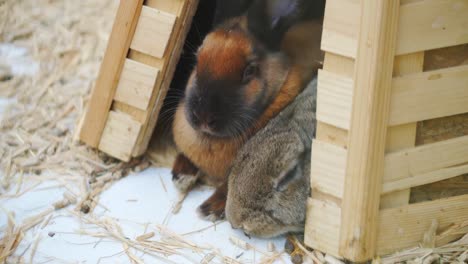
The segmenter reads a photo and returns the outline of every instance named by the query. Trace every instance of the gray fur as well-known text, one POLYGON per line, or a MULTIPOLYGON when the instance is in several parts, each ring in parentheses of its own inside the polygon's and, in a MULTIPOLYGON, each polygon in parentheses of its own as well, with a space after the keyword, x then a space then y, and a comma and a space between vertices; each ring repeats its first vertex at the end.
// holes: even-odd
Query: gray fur
POLYGON ((234 162, 229 176, 228 193, 226 208, 226 217, 234 228, 242 228, 248 234, 264 237, 270 237, 289 232, 298 232, 303 231, 306 211, 306 200, 310 193, 309 175, 310 171, 311 143, 315 133, 316 91, 317 82, 315 78, 304 91, 287 107, 264 128, 248 141, 239 152, 234 162))

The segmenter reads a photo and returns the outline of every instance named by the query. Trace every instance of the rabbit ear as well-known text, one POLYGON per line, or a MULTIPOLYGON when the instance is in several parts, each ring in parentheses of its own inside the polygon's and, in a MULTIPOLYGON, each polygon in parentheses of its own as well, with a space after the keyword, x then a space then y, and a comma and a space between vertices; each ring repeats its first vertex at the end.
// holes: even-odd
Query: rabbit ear
POLYGON ((300 139, 294 136, 288 135, 283 135, 289 137, 284 141, 288 143, 280 149, 280 154, 276 156, 275 160, 273 163, 274 170, 277 176, 277 177, 273 179, 274 188, 279 191, 286 189, 289 183, 298 177, 301 177, 302 171, 301 163, 304 158, 305 152, 305 148, 300 139))
POLYGON ((216 0, 216 8, 214 20, 213 24, 216 26, 231 18, 240 16, 244 15, 247 10, 253 1, 254 0, 216 0))
POLYGON ((278 191, 282 191, 286 189, 289 183, 298 177, 300 177, 301 171, 301 170, 298 165, 297 161, 293 163, 286 169, 287 170, 282 171, 278 178, 277 177, 274 181, 274 188, 278 191))
POLYGON ((283 36, 295 20, 299 12, 298 13, 299 0, 256 0, 249 9, 247 14, 248 26, 250 32, 261 42, 267 47, 271 49, 279 49, 280 43, 283 37, 283 36))

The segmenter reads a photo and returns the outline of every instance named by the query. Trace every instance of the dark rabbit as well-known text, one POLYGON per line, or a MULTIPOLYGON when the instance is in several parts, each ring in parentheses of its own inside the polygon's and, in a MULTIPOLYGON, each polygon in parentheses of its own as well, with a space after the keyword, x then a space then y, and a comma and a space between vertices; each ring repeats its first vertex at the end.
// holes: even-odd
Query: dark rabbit
POLYGON ((308 87, 286 108, 243 146, 233 164, 229 177, 227 202, 226 207, 226 217, 234 228, 242 228, 246 234, 264 237, 270 237, 289 232, 298 232, 303 231, 306 211, 306 201, 310 193, 310 163, 311 145, 316 126, 315 122, 316 80, 315 78, 308 87))
MULTIPOLYGON (((200 207, 201 215, 219 218, 223 215, 227 189, 226 178, 230 167, 238 151, 249 138, 262 128, 297 96, 311 79, 319 67, 323 56, 320 50, 320 43, 322 27, 323 1, 299 0, 255 0, 237 2, 241 5, 236 12, 227 14, 228 19, 219 24, 204 40, 197 54, 197 64, 191 75, 183 99, 177 108, 173 128, 174 139, 180 152, 173 166, 173 179, 177 187, 182 191, 186 191, 198 180, 219 187, 213 196, 200 207), (246 8, 245 14, 235 14, 246 8)), ((217 22, 224 7, 233 6, 234 1, 222 1, 224 5, 218 5, 217 22)))

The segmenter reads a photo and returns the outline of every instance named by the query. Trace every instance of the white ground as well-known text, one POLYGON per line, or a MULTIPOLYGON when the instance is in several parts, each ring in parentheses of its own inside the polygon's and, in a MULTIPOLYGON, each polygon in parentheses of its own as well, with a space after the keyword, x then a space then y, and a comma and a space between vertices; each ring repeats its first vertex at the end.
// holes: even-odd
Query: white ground
MULTIPOLYGON (((216 225, 199 219, 196 214, 195 208, 212 193, 209 189, 197 190, 191 193, 187 198, 179 214, 173 216, 170 212, 173 204, 176 200, 177 194, 171 182, 169 169, 162 169, 152 168, 122 179, 102 194, 100 201, 101 206, 96 208, 94 215, 99 218, 108 217, 115 218, 122 227, 125 235, 131 239, 155 229, 156 225, 165 225, 171 230, 180 234, 188 233, 209 227, 209 229, 184 236, 200 246, 204 245, 219 249, 222 255, 238 260, 243 263, 257 263, 262 258, 262 254, 253 250, 246 251, 232 244, 228 239, 233 236, 240 238, 255 246, 258 250, 267 252, 268 241, 273 241, 278 250, 283 250, 284 238, 280 238, 273 240, 250 239, 244 236, 240 231, 232 230, 229 224, 225 222, 216 225), (149 230, 145 231, 146 223, 149 230)), ((33 263, 39 263, 51 260, 55 262, 80 263, 128 263, 129 259, 123 252, 122 244, 108 239, 100 239, 85 235, 77 235, 80 229, 86 229, 95 232, 99 231, 92 225, 85 225, 74 214, 68 213, 74 208, 69 208, 62 212, 55 212, 52 220, 44 227, 40 225, 28 232, 22 244, 17 250, 15 255, 21 255, 26 250, 25 256, 27 260, 37 235, 41 236, 33 263), (53 237, 48 236, 49 232, 56 233, 53 237)), ((1 200, 0 204, 4 209, 15 212, 16 220, 20 221, 43 211, 53 203, 61 199, 65 189, 55 187, 56 181, 39 185, 33 190, 18 198, 1 200)), ((197 264, 204 257, 204 253, 186 252, 197 264)), ((137 255, 148 263, 165 263, 162 259, 158 260, 152 257, 137 255)), ((177 263, 192 263, 188 259, 177 257, 168 257, 177 263)), ((0 226, 6 225, 6 214, 0 214, 0 226)), ((285 254, 283 260, 289 263, 289 259, 285 254)))

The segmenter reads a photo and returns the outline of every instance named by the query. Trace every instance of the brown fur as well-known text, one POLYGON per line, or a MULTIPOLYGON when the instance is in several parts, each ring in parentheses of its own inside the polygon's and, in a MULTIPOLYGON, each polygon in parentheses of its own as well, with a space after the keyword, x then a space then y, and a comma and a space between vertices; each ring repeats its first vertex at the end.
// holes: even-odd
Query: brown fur
MULTIPOLYGON (((252 103, 259 99, 268 105, 253 124, 244 134, 237 137, 212 137, 195 130, 188 122, 185 109, 186 105, 184 100, 180 103, 176 112, 173 129, 175 142, 180 151, 205 175, 205 182, 212 185, 221 186, 200 208, 201 214, 220 216, 220 212, 224 207, 227 189, 223 187, 226 183, 227 174, 239 150, 248 139, 261 129, 299 94, 317 71, 323 58, 323 54, 319 50, 320 44, 321 22, 310 22, 292 27, 283 40, 282 49, 289 58, 288 62, 280 55, 269 56, 262 62, 269 67, 263 68, 262 76, 266 79, 250 81, 247 85, 244 96, 245 102, 252 103), (311 48, 315 51, 307 51, 311 48), (263 98, 258 98, 261 94, 263 98)), ((202 76, 220 80, 240 80, 246 65, 252 56, 252 41, 247 33, 245 18, 231 21, 235 29, 219 29, 208 35, 199 51, 197 66, 192 75, 187 86, 188 92, 192 88, 198 76, 202 76)))
POLYGON ((174 161, 173 170, 172 170, 175 175, 183 174, 190 175, 195 175, 198 171, 197 167, 185 156, 181 154, 179 154, 174 161))
POLYGON ((229 32, 219 29, 208 35, 205 40, 201 49, 199 50, 198 55, 197 71, 198 75, 206 74, 215 79, 232 79, 236 80, 241 78, 243 70, 247 62, 247 57, 251 52, 251 45, 248 39, 240 32, 229 32))
MULTIPOLYGON (((207 137, 194 130, 190 125, 185 117, 184 109, 185 105, 183 101, 179 106, 175 116, 174 129, 174 135, 175 141, 180 150, 195 164, 205 173, 212 177, 208 182, 217 185, 224 181, 232 161, 245 140, 238 138, 227 138, 229 139, 207 137)), ((265 126, 268 121, 277 114, 297 96, 303 88, 299 70, 292 68, 285 83, 281 88, 277 96, 274 100, 247 134, 248 138, 260 129, 265 126)))

